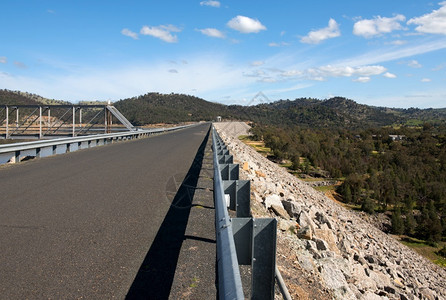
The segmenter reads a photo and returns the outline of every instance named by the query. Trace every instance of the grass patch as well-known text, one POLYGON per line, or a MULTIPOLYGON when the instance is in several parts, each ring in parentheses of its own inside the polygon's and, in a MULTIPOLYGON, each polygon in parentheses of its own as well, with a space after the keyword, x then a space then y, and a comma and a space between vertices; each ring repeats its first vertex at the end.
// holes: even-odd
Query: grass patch
POLYGON ((189 286, 189 287, 193 288, 197 287, 199 280, 197 277, 193 277, 192 282, 189 286))
POLYGON ((446 268, 446 258, 441 257, 439 258, 434 260, 434 263, 441 266, 441 267, 446 268))
POLYGON ((246 140, 251 141, 251 136, 249 135, 241 135, 237 138, 240 138, 238 139, 244 141, 246 140))
POLYGON ((302 181, 307 182, 314 182, 323 181, 323 179, 321 178, 307 178, 309 177, 301 179, 302 181))
POLYGON ((272 155, 272 150, 268 147, 266 147, 264 143, 261 141, 256 141, 251 139, 252 137, 253 136, 241 135, 243 136, 239 136, 239 140, 240 140, 247 145, 251 146, 252 147, 258 152, 266 156, 271 155, 272 155))
POLYGON ((280 164, 281 167, 290 168, 292 166, 292 162, 286 162, 288 163, 280 164))
POLYGON ((423 125, 423 121, 415 119, 411 119, 407 121, 406 122, 405 126, 410 126, 421 127, 423 125))
POLYGON ((314 187, 315 190, 323 192, 332 191, 333 191, 337 188, 336 187, 335 185, 331 185, 327 186, 320 186, 314 187))
POLYGON ((352 204, 341 202, 340 202, 342 206, 344 206, 346 208, 357 211, 361 211, 361 205, 356 204, 352 204))
POLYGON ((410 237, 401 237, 401 243, 409 247, 421 255, 427 258, 436 264, 446 268, 446 258, 443 257, 436 254, 442 247, 446 245, 446 242, 439 242, 437 248, 430 245, 425 241, 410 237))

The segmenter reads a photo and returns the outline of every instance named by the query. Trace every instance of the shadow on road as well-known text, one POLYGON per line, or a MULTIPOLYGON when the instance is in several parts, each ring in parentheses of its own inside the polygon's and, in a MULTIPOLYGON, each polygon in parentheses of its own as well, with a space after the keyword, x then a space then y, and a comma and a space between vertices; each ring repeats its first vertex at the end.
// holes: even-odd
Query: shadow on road
POLYGON ((184 180, 178 190, 155 238, 127 294, 126 299, 167 299, 169 296, 176 269, 181 247, 184 240, 191 237, 185 235, 187 225, 192 205, 193 198, 197 184, 204 156, 204 151, 209 135, 209 131, 200 146, 193 162, 184 180))

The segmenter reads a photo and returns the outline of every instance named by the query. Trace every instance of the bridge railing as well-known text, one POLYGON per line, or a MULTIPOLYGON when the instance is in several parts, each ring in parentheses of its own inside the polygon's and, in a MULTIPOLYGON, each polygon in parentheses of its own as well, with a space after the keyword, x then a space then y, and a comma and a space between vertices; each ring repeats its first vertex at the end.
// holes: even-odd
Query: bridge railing
POLYGON ((107 133, 127 131, 135 131, 136 129, 113 105, 84 105, 80 104, 70 105, 52 105, 38 104, 36 105, 0 105, 0 138, 9 139, 39 139, 51 137, 69 137, 82 136, 101 133, 107 134, 107 133))
POLYGON ((102 134, 85 136, 35 141, 0 145, 0 164, 9 163, 16 163, 28 157, 35 158, 71 152, 82 149, 113 143, 119 141, 128 140, 146 137, 153 134, 161 133, 181 129, 196 125, 194 124, 167 128, 162 128, 146 130, 138 130, 134 131, 108 134, 102 134))
POLYGON ((239 164, 233 164, 233 157, 214 128, 212 130, 214 158, 214 196, 216 215, 217 257, 219 295, 220 299, 245 299, 240 274, 239 265, 251 265, 251 286, 245 290, 250 290, 250 299, 274 299, 274 288, 276 279, 284 299, 291 299, 280 273, 276 266, 276 238, 277 220, 273 218, 253 218, 250 209, 250 180, 239 180, 239 164), (236 216, 231 218, 227 209, 232 210, 231 214, 236 216))

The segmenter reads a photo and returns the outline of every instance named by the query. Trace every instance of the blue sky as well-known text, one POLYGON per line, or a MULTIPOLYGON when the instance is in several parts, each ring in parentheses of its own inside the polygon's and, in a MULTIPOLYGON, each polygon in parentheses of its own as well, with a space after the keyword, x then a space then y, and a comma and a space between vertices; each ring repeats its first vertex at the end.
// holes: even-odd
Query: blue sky
POLYGON ((263 1, 185 1, 112 1, 81 1, 14 0, 2 2, 0 24, 0 88, 25 91, 51 98, 76 102, 80 100, 118 100, 151 92, 192 94, 210 101, 228 104, 249 104, 259 91, 271 100, 311 97, 325 99, 334 96, 343 96, 364 104, 392 107, 446 107, 446 1, 400 0, 297 1, 293 0, 263 1))

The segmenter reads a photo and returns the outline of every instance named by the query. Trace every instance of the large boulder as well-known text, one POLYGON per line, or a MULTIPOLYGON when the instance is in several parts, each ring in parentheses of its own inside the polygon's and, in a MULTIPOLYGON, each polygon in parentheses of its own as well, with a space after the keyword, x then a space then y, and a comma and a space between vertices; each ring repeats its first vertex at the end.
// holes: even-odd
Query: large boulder
POLYGON ((284 208, 290 216, 296 218, 296 219, 300 217, 299 216, 302 210, 300 205, 297 202, 293 201, 287 201, 283 200, 282 203, 282 204, 284 208))
POLYGON ((308 227, 306 226, 310 227, 313 233, 316 227, 314 223, 308 214, 304 211, 302 211, 299 216, 298 221, 298 222, 301 227, 301 228, 308 227))
POLYGON ((326 224, 323 224, 322 228, 320 229, 315 229, 314 232, 314 236, 326 242, 328 249, 326 250, 329 250, 339 255, 340 255, 340 252, 337 246, 337 238, 330 229, 329 230, 326 224))
POLYGON ((271 209, 275 214, 276 215, 284 219, 289 220, 290 218, 286 210, 281 206, 279 206, 275 204, 271 204, 271 209))
POLYGON ((313 239, 313 231, 310 226, 306 225, 308 226, 302 227, 298 230, 297 236, 302 239, 311 240, 313 239))
POLYGON ((275 194, 271 194, 271 195, 266 196, 264 200, 264 204, 267 209, 269 209, 273 204, 277 206, 277 207, 281 207, 283 210, 283 204, 282 206, 281 198, 280 196, 275 194))
POLYGON ((325 286, 332 290, 336 296, 340 299, 358 299, 353 292, 349 287, 344 274, 339 265, 335 260, 325 258, 320 263, 319 269, 320 275, 324 282, 325 286))

